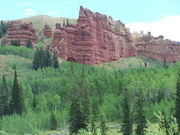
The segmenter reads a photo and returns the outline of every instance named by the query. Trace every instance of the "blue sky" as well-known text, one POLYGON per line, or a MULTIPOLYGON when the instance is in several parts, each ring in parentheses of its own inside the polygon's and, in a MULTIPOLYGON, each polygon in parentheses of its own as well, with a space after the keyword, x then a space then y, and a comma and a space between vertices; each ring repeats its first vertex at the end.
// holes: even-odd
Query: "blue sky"
POLYGON ((115 20, 120 20, 126 24, 143 23, 153 23, 161 21, 166 18, 169 17, 180 16, 180 0, 2 0, 0 3, 0 20, 9 20, 22 18, 30 16, 39 15, 46 15, 64 17, 74 18, 78 18, 79 8, 80 4, 81 5, 92 10, 93 11, 98 12, 112 16, 115 20))
POLYGON ((33 15, 41 15, 62 16, 66 17, 77 18, 78 16, 79 6, 82 5, 94 11, 100 12, 109 15, 111 15, 113 18, 121 20, 126 23, 141 22, 153 22, 162 19, 167 16, 171 16, 180 15, 180 0, 2 0, 2 2, 0 2, 0 20, 8 20, 21 18, 33 15))

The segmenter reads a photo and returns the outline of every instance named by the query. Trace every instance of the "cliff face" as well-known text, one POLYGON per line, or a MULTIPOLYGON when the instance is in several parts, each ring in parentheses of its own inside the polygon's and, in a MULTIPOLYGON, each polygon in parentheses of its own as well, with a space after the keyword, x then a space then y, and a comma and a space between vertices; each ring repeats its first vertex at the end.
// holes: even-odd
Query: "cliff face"
POLYGON ((52 30, 50 26, 46 25, 44 27, 43 33, 44 31, 44 35, 47 39, 48 38, 52 37, 52 30))
POLYGON ((149 35, 150 36, 146 35, 148 36, 143 36, 139 38, 136 39, 135 42, 138 53, 142 54, 148 57, 159 61, 163 61, 166 60, 166 62, 173 63, 179 61, 180 61, 180 53, 179 55, 180 49, 180 44, 174 42, 169 40, 164 40, 163 37, 153 37, 149 35))
POLYGON ((37 41, 37 37, 35 29, 33 29, 33 26, 31 22, 29 23, 23 23, 19 21, 13 21, 8 27, 6 38, 6 44, 11 45, 12 42, 15 41, 19 41, 19 42, 21 46, 25 46, 26 45, 28 40, 30 40, 34 43, 38 42, 37 41))
POLYGON ((91 65, 105 63, 103 62, 113 61, 118 59, 122 57, 136 56, 136 52, 135 47, 131 38, 130 33, 120 21, 113 21, 111 17, 97 13, 94 13, 89 10, 82 7, 80 7, 79 17, 78 22, 76 25, 67 25, 69 26, 63 28, 58 24, 56 25, 56 29, 53 38, 53 44, 51 48, 55 53, 66 60, 70 61, 74 61, 80 63, 89 64, 91 65))

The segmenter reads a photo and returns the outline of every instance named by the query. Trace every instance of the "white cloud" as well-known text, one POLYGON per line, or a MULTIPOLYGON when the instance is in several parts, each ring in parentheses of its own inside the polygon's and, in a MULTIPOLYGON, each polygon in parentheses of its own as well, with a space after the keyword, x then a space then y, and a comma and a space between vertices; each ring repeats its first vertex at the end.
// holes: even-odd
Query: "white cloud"
POLYGON ((126 26, 131 29, 129 30, 132 32, 140 32, 142 29, 146 34, 149 30, 154 36, 164 35, 165 38, 177 41, 180 41, 180 16, 170 16, 168 17, 167 17, 157 22, 150 23, 144 22, 140 22, 128 24, 126 26))
POLYGON ((32 3, 30 2, 22 2, 24 3, 19 3, 18 6, 32 6, 32 3))
POLYGON ((47 13, 50 15, 58 15, 60 13, 56 11, 51 11, 47 13))
POLYGON ((34 15, 34 10, 32 9, 26 9, 24 13, 24 15, 29 16, 34 15))

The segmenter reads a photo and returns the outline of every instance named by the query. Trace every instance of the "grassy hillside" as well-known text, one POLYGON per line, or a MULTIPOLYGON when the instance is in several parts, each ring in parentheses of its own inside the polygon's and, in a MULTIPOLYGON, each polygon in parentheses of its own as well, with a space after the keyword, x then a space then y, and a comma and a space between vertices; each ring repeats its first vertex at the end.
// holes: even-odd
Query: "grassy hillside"
MULTIPOLYGON (((32 22, 34 27, 38 32, 42 32, 43 29, 45 24, 49 25, 54 31, 56 23, 64 24, 63 23, 63 21, 65 21, 68 19, 64 17, 53 17, 45 15, 38 15, 40 16, 35 16, 27 18, 19 19, 20 20, 24 22, 32 22)), ((76 24, 77 20, 76 19, 72 19, 70 18, 69 20, 70 24, 76 24)))

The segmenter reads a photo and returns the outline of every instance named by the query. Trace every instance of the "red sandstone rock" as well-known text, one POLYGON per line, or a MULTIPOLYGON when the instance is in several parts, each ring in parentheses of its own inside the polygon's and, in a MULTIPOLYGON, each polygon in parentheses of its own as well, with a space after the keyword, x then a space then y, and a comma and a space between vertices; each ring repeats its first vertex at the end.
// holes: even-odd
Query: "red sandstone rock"
POLYGON ((6 44, 11 45, 12 41, 19 41, 21 46, 25 46, 27 42, 29 39, 34 43, 38 42, 37 41, 37 37, 35 29, 33 29, 33 26, 31 22, 29 23, 23 23, 19 21, 13 21, 8 27, 6 38, 6 44))
POLYGON ((74 61, 79 63, 90 64, 90 65, 99 64, 110 61, 118 60, 119 58, 124 57, 136 56, 136 50, 132 39, 129 30, 119 21, 113 21, 111 17, 97 13, 94 13, 89 10, 82 7, 80 7, 79 17, 78 22, 76 25, 68 25, 67 27, 63 28, 59 25, 57 23, 56 28, 53 38, 53 44, 51 48, 53 52, 54 52, 58 55, 66 60, 69 60, 74 61))
POLYGON ((155 37, 143 36, 135 39, 135 43, 137 48, 138 53, 142 54, 150 58, 160 61, 164 61, 165 58, 166 62, 173 63, 179 61, 180 61, 180 54, 179 56, 180 48, 180 44, 174 42, 169 40, 164 40, 162 36, 158 37, 155 37))
POLYGON ((52 30, 50 26, 46 25, 45 26, 43 32, 44 32, 44 36, 47 38, 53 37, 52 36, 52 30))

